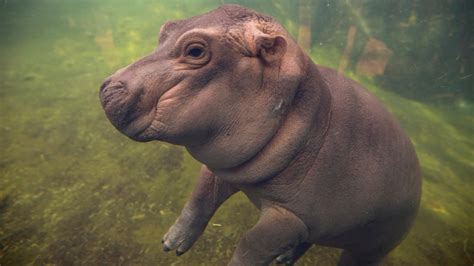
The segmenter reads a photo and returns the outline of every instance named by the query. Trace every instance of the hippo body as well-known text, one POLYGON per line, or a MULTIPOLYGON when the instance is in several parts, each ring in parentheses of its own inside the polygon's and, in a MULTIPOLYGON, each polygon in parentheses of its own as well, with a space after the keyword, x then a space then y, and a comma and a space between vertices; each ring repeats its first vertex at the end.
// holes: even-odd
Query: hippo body
POLYGON ((164 251, 176 249, 178 256, 187 251, 202 233, 217 208, 234 193, 241 191, 262 211, 258 223, 242 237, 229 264, 234 265, 267 265, 276 259, 279 263, 293 264, 313 243, 343 249, 339 265, 375 265, 403 239, 416 215, 421 197, 421 173, 413 146, 396 121, 373 96, 358 84, 330 69, 315 65, 281 26, 270 17, 236 5, 224 5, 217 9, 197 17, 165 24, 160 31, 160 44, 154 52, 109 77, 101 87, 100 98, 108 118, 117 129, 136 141, 161 140, 186 147, 192 156, 203 164, 196 187, 179 217, 163 238, 164 251))

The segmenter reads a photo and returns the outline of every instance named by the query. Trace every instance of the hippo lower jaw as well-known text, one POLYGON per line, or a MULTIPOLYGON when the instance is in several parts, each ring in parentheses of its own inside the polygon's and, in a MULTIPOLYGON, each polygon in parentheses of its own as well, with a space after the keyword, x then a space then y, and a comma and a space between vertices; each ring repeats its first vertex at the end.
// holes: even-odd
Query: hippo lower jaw
POLYGON ((177 89, 179 82, 166 90, 160 95, 156 99, 152 109, 148 114, 142 115, 138 118, 132 121, 126 128, 121 130, 122 132, 130 138, 136 141, 143 142, 147 142, 155 140, 161 141, 163 133, 165 126, 161 121, 158 113, 160 106, 163 102, 171 100, 173 97, 174 91, 177 89))
POLYGON ((154 140, 158 140, 158 132, 157 128, 154 124, 155 119, 156 115, 156 111, 154 108, 151 112, 144 116, 131 122, 127 127, 121 130, 125 135, 132 139, 136 141, 142 142, 146 142, 154 140))

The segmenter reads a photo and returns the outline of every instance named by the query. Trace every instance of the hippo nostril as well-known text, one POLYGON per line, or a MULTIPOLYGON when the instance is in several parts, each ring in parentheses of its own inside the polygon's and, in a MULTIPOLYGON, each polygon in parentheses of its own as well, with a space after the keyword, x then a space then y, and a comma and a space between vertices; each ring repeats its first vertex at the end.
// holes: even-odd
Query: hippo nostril
POLYGON ((110 84, 112 80, 111 78, 107 78, 103 83, 100 88, 101 93, 109 84, 110 84))
POLYGON ((126 86, 125 82, 121 81, 112 81, 111 79, 107 79, 101 86, 100 90, 100 94, 102 95, 107 94, 111 92, 113 92, 115 93, 126 88, 126 86))

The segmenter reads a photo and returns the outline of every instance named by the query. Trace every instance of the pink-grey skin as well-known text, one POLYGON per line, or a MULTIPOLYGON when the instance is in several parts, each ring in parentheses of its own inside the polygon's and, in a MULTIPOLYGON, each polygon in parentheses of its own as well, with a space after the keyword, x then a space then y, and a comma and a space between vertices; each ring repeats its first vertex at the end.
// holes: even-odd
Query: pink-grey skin
POLYGON ((343 249, 339 265, 375 265, 405 237, 416 215, 421 196, 421 173, 413 146, 396 121, 373 96, 358 84, 328 68, 316 66, 281 26, 270 17, 236 5, 224 5, 208 13, 183 20, 165 23, 160 30, 159 45, 154 52, 110 76, 101 87, 100 98, 107 117, 118 130, 136 141, 158 140, 185 146, 191 155, 203 164, 197 185, 179 217, 163 238, 164 251, 175 250, 178 255, 187 251, 200 236, 217 208, 234 193, 241 191, 261 210, 260 221, 240 239, 229 265, 266 265, 272 262, 292 264, 313 244, 343 249))

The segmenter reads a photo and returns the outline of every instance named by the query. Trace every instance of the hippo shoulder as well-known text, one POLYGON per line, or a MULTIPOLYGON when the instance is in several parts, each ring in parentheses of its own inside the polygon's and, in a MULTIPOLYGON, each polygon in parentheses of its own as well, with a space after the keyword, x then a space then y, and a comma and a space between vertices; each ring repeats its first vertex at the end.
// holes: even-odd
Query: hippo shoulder
POLYGON ((360 84, 352 79, 346 77, 335 70, 330 68, 317 65, 318 69, 324 81, 327 85, 331 93, 333 104, 333 113, 334 111, 345 114, 342 116, 346 119, 355 119, 360 121, 363 120, 369 120, 373 119, 378 120, 392 119, 392 117, 379 100, 360 84))

